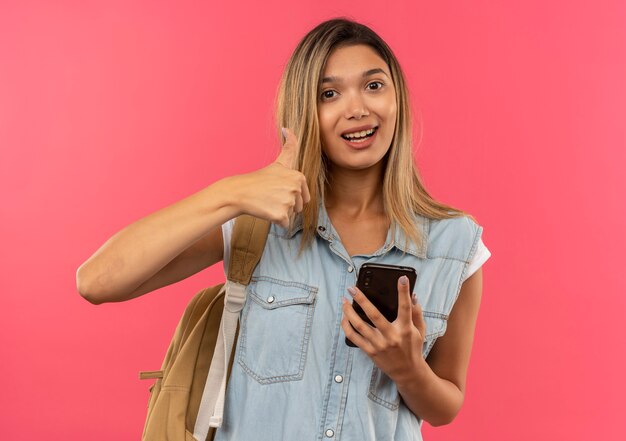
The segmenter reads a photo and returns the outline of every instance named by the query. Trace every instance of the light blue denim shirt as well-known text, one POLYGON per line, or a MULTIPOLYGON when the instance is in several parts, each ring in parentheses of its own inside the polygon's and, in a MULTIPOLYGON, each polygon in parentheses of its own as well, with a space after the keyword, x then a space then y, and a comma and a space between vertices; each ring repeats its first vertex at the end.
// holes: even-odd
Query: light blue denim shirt
POLYGON ((351 256, 347 253, 329 219, 324 204, 320 204, 317 235, 312 245, 297 257, 302 234, 300 221, 291 235, 278 225, 272 225, 262 259, 255 270, 240 317, 240 328, 233 367, 226 394, 223 425, 217 432, 215 441, 314 440, 372 441, 394 440, 398 441, 421 440, 421 418, 412 414, 401 399, 394 382, 374 365, 371 359, 360 349, 347 346, 342 326, 342 300, 348 287, 356 284, 358 270, 366 261, 415 267, 417 274, 415 292, 423 309, 427 328, 422 354, 426 357, 438 337, 445 333, 447 321, 482 233, 482 227, 465 217, 434 221, 416 214, 415 221, 425 243, 419 248, 411 243, 405 248, 402 229, 389 230, 384 245, 373 254, 351 256))

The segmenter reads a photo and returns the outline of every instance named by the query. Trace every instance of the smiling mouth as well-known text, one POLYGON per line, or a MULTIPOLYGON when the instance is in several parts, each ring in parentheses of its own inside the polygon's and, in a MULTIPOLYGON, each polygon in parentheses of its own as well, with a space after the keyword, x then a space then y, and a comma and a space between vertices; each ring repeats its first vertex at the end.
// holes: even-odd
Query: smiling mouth
POLYGON ((341 135, 342 138, 348 141, 361 141, 371 137, 372 136, 377 132, 378 128, 378 126, 376 126, 372 131, 363 136, 355 136, 349 137, 345 135, 341 135))

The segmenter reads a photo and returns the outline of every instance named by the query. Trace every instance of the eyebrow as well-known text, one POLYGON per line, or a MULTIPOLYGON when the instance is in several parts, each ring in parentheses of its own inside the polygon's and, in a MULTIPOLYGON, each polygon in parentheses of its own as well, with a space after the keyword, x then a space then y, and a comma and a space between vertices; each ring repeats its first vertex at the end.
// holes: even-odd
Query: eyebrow
MULTIPOLYGON (((363 78, 373 75, 377 73, 381 73, 388 77, 387 73, 382 69, 380 68, 374 68, 363 72, 362 77, 363 78)), ((334 76, 330 76, 328 77, 324 77, 321 82, 322 84, 324 83, 341 82, 343 81, 338 77, 334 76)))

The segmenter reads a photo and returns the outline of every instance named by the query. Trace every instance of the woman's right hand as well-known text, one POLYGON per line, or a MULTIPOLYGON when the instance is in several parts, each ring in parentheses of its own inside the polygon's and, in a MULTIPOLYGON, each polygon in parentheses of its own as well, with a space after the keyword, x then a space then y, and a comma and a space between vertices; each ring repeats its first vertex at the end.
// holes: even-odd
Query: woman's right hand
POLYGON ((310 198, 306 180, 303 174, 294 169, 298 153, 298 145, 296 136, 288 131, 282 150, 276 161, 263 169, 247 174, 231 176, 216 182, 189 196, 134 222, 116 233, 79 267, 76 274, 77 289, 84 298, 95 304, 128 300, 181 280, 221 260, 223 256, 223 241, 221 227, 223 223, 243 213, 250 214, 287 227, 292 213, 301 211, 310 198))
POLYGON ((278 158, 271 164, 254 172, 236 176, 235 186, 238 190, 241 212, 257 217, 262 218, 279 225, 284 228, 288 228, 291 215, 302 211, 304 205, 310 201, 310 195, 305 175, 296 169, 299 147, 298 139, 291 130, 285 129, 286 139, 278 158))

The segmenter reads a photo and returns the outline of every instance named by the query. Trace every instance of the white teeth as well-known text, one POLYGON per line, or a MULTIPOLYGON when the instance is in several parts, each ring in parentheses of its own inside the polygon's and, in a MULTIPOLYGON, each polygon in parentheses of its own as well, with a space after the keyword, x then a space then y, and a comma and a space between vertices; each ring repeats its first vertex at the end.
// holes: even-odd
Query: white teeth
POLYGON ((374 128, 367 130, 358 132, 350 133, 342 135, 343 137, 350 138, 361 138, 372 134, 375 130, 375 128, 374 128))

